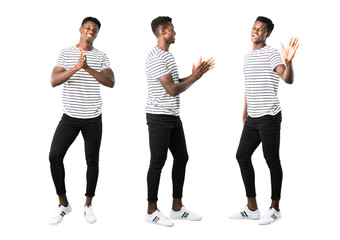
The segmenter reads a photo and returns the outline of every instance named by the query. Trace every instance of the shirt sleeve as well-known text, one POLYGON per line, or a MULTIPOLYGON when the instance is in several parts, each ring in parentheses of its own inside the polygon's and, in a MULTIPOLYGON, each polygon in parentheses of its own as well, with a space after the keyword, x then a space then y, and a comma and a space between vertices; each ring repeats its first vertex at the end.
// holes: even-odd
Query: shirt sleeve
POLYGON ((63 49, 59 54, 57 60, 56 66, 59 66, 65 69, 67 69, 66 67, 65 58, 65 54, 63 49))
POLYGON ((149 66, 149 72, 154 79, 159 79, 159 78, 168 74, 170 74, 170 70, 168 68, 164 59, 159 56, 156 56, 150 61, 149 66))
POLYGON ((110 68, 110 62, 106 54, 104 54, 103 57, 102 66, 101 67, 101 71, 105 69, 110 68))
POLYGON ((284 65, 283 61, 280 54, 277 49, 273 49, 273 50, 269 55, 269 61, 271 68, 274 71, 275 70, 277 66, 282 65, 284 65))

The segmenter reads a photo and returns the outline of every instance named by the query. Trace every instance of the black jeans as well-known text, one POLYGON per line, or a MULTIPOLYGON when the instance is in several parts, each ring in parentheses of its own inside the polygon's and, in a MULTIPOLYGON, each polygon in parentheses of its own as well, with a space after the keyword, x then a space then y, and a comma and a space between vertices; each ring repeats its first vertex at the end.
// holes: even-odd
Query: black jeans
POLYGON ((168 149, 170 149, 174 159, 172 171, 173 193, 173 198, 182 198, 183 187, 184 183, 186 165, 188 160, 188 156, 182 123, 179 116, 164 115, 158 114, 147 114, 147 121, 149 132, 149 139, 151 158, 147 176, 148 196, 148 202, 157 202, 158 198, 158 191, 161 172, 167 158, 168 149))
POLYGON ((272 194, 271 199, 275 201, 279 201, 281 197, 281 188, 283 175, 279 156, 280 136, 281 116, 281 112, 274 116, 267 115, 259 118, 254 118, 248 117, 245 123, 236 155, 241 171, 242 176, 246 191, 247 198, 251 198, 256 196, 255 185, 255 176, 253 166, 251 160, 251 156, 262 141, 262 146, 265 160, 270 170, 271 180, 271 186, 272 194))
POLYGON ((65 114, 62 117, 56 130, 52 142, 49 157, 51 172, 55 187, 58 195, 66 195, 65 180, 65 173, 63 161, 65 155, 68 149, 81 131, 84 139, 85 147, 85 154, 87 166, 87 170, 86 177, 87 181, 86 194, 87 197, 94 197, 97 183, 99 168, 99 152, 101 143, 102 131, 102 119, 101 115, 95 118, 89 119, 83 119, 73 118, 65 114))

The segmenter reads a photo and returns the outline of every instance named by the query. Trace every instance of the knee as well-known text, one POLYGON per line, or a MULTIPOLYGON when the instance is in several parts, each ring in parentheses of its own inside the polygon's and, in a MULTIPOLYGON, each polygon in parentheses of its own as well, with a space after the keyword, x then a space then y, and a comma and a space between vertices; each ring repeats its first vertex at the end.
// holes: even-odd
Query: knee
POLYGON ((238 151, 236 154, 236 158, 241 169, 242 168, 247 168, 252 166, 251 162, 251 158, 250 157, 246 157, 242 152, 238 151))
POLYGON ((281 163, 279 158, 266 158, 266 161, 268 166, 271 171, 274 170, 279 170, 283 169, 281 167, 281 163))
POLYGON ((239 151, 236 153, 236 158, 239 164, 243 164, 241 163, 245 162, 245 157, 243 153, 239 151))
POLYGON ((91 157, 86 157, 86 162, 88 167, 95 168, 97 168, 99 165, 99 156, 95 156, 91 157))
POLYGON ((264 154, 264 157, 269 168, 272 169, 279 169, 281 168, 281 164, 280 159, 278 154, 264 154))
POLYGON ((51 166, 55 167, 62 166, 63 164, 63 156, 59 154, 54 152, 50 152, 49 155, 49 161, 51 166))
POLYGON ((154 172, 161 173, 163 166, 164 168, 165 162, 165 161, 150 160, 149 170, 153 171, 154 172))
POLYGON ((184 156, 174 158, 174 166, 178 167, 180 166, 185 168, 187 163, 189 159, 189 158, 188 154, 187 154, 183 155, 184 156))

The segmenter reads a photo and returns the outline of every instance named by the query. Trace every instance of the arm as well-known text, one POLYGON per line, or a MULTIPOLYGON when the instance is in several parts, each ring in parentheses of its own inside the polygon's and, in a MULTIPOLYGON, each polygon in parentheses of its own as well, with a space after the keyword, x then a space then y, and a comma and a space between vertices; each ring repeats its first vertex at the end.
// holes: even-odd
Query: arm
POLYGON ((57 66, 53 69, 50 82, 51 82, 52 87, 55 87, 65 82, 75 73, 81 69, 86 61, 85 54, 85 52, 82 52, 79 59, 77 65, 72 68, 68 70, 64 69, 63 67, 57 66))
POLYGON ((84 54, 85 58, 85 60, 82 66, 83 69, 91 75, 100 83, 105 86, 112 88, 113 88, 115 81, 114 75, 113 71, 109 68, 103 69, 103 70, 99 72, 93 69, 89 66, 88 65, 86 60, 85 51, 82 49, 80 49, 81 53, 84 54))
POLYGON ((244 100, 245 98, 244 104, 243 117, 242 115, 243 120, 243 124, 245 124, 247 117, 248 113, 247 115, 247 105, 246 94, 245 96, 244 100))
POLYGON ((298 40, 297 38, 291 38, 289 45, 288 45, 286 49, 282 43, 281 42, 282 49, 282 53, 286 66, 282 65, 278 66, 275 70, 278 74, 286 83, 291 84, 293 83, 294 79, 294 73, 292 63, 292 59, 293 59, 297 49, 298 49, 299 45, 298 40))
POLYGON ((104 69, 100 72, 98 72, 94 70, 88 66, 85 69, 84 67, 85 71, 86 71, 91 75, 100 83, 105 86, 112 88, 113 88, 115 81, 114 74, 112 70, 110 68, 104 69))
POLYGON ((170 96, 176 96, 181 93, 188 89, 192 84, 202 77, 203 74, 214 68, 215 62, 211 57, 208 61, 206 61, 202 62, 202 61, 201 57, 198 63, 198 66, 193 65, 192 73, 189 77, 182 79, 178 80, 181 82, 177 83, 174 83, 171 74, 168 74, 158 79, 162 86, 170 96))

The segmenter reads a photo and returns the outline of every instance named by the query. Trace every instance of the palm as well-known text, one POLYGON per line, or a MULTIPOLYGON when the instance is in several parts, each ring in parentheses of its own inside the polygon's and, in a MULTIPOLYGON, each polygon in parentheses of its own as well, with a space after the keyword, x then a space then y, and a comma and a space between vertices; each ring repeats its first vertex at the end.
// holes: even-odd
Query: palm
POLYGON ((285 61, 288 62, 292 61, 292 59, 293 59, 297 49, 298 49, 299 45, 298 41, 300 40, 296 38, 291 38, 289 45, 286 48, 281 42, 282 50, 282 54, 285 61))

